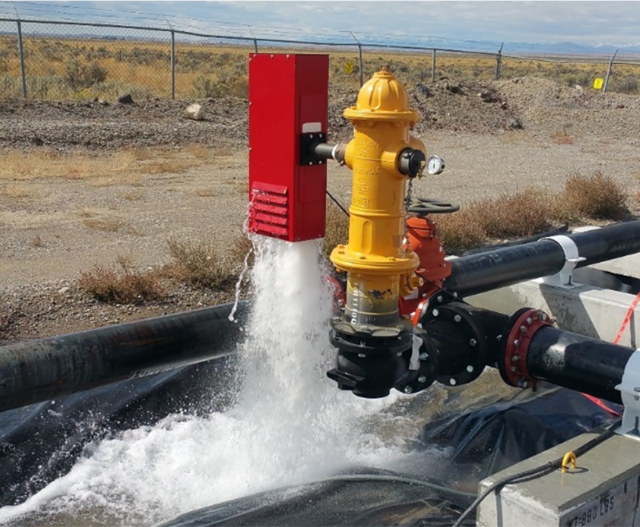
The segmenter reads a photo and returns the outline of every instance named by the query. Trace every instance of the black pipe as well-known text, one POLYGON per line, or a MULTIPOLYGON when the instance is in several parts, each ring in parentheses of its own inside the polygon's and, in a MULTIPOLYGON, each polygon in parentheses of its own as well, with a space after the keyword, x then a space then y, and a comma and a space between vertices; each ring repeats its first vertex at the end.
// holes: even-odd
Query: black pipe
POLYGON ((420 319, 420 324, 425 331, 429 340, 437 350, 437 381, 449 386, 466 384, 478 378, 486 365, 496 367, 501 357, 499 342, 510 317, 504 314, 477 307, 466 303, 453 301, 443 304, 435 302, 425 312, 420 319))
POLYGON ((528 348, 527 363, 529 374, 535 379, 548 381, 554 384, 575 390, 617 403, 621 403, 621 393, 614 388, 621 382, 626 364, 635 350, 628 347, 612 344, 548 326, 539 329, 534 335, 528 348))
POLYGON ((462 256, 477 255, 481 253, 485 253, 508 247, 518 246, 538 241, 542 238, 558 235, 565 234, 570 230, 567 224, 559 228, 532 236, 506 242, 492 246, 475 248, 465 251, 462 256))
MULTIPOLYGON (((541 240, 533 243, 499 249, 489 252, 458 258, 451 260, 452 269, 451 274, 444 282, 444 289, 456 292, 461 296, 469 296, 532 279, 555 274, 561 270, 565 263, 565 253, 557 242, 550 240, 541 240)), ((584 232, 565 235, 574 241, 583 260, 578 263, 578 268, 640 252, 640 220, 630 222, 626 222, 584 232)))
POLYGON ((233 305, 229 304, 107 327, 61 336, 12 344, 0 347, 0 411, 60 397, 76 392, 127 379, 153 374, 231 354, 240 336, 241 321, 245 318, 246 304, 242 301, 238 307, 238 323, 229 320, 233 305))
MULTIPOLYGON (((533 334, 526 352, 526 373, 533 379, 545 381, 617 403, 621 403, 621 393, 614 387, 621 383, 626 365, 635 349, 610 343, 548 326, 541 326, 533 334)), ((437 350, 438 361, 437 380, 445 385, 460 385, 474 380, 479 375, 467 372, 467 365, 473 365, 474 370, 481 372, 485 365, 499 368, 502 374, 505 363, 505 347, 509 344, 506 337, 512 333, 514 323, 525 308, 511 316, 457 302, 429 308, 421 318, 420 322, 430 340, 437 350), (474 346, 469 346, 469 328, 473 328, 474 346), (448 382, 452 377, 456 382, 448 382)), ((517 355, 523 355, 522 348, 517 355)))
POLYGON ((333 159, 339 163, 344 164, 345 155, 346 149, 346 145, 341 144, 317 143, 312 146, 312 148, 314 155, 321 159, 333 159))

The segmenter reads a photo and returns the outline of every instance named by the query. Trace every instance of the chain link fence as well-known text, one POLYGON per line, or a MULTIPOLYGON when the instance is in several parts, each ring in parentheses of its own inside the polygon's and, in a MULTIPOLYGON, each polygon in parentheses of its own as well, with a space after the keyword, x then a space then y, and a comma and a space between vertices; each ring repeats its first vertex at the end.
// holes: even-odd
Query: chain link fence
MULTIPOLYGON (((591 86, 594 78, 607 76, 609 59, 605 57, 584 59, 573 57, 552 60, 527 56, 504 56, 501 48, 495 52, 362 44, 352 34, 353 42, 313 42, 202 34, 175 29, 64 21, 34 21, 0 18, 0 98, 23 97, 34 99, 86 99, 96 97, 113 100, 127 92, 135 98, 155 97, 180 99, 230 96, 246 98, 248 86, 248 57, 250 53, 322 53, 330 56, 330 82, 333 88, 351 89, 360 85, 384 64, 388 64, 407 87, 435 81, 440 78, 486 81, 528 75, 549 77, 569 85, 591 86)), ((640 64, 619 56, 604 85, 615 91, 637 92, 637 79, 640 74, 640 64)))

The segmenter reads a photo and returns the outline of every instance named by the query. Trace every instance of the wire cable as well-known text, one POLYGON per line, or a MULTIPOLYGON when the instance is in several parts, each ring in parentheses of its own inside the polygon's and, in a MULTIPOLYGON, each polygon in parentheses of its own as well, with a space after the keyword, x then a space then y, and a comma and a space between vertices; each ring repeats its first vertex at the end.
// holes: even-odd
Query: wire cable
POLYGON ((454 292, 453 293, 443 288, 422 274, 415 270, 416 275, 424 280, 437 289, 438 292, 448 295, 452 300, 462 302, 460 303, 469 304, 465 300, 461 298, 454 292))
POLYGON ((343 481, 347 482, 354 481, 362 481, 366 482, 370 481, 391 482, 403 483, 405 484, 425 487, 436 491, 449 493, 449 494, 468 499, 473 499, 477 497, 477 494, 469 493, 453 489, 440 485, 422 480, 398 476, 369 474, 356 474, 354 475, 340 475, 327 478, 322 481, 343 481))
MULTIPOLYGON (((490 493, 494 492, 499 493, 504 486, 510 484, 528 481, 549 474, 562 466, 563 458, 560 457, 545 464, 501 479, 495 482, 482 492, 466 510, 461 515, 454 524, 453 527, 460 527, 465 520, 474 512, 482 501, 488 497, 490 493)), ((616 428, 620 426, 622 420, 618 420, 608 427, 600 434, 583 445, 573 451, 577 457, 581 456, 613 435, 616 428)))
POLYGON ((342 211, 347 217, 351 217, 349 213, 346 209, 329 191, 330 190, 326 190, 326 193, 330 198, 342 211))

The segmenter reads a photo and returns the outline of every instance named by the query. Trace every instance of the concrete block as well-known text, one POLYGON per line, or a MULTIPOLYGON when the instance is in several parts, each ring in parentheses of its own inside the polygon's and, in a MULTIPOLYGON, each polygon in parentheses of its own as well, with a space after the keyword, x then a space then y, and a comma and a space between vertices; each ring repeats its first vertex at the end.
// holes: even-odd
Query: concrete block
MULTIPOLYGON (((519 483, 506 485, 499 493, 492 492, 479 506, 476 524, 481 527, 575 527, 635 526, 640 525, 638 516, 640 467, 640 443, 637 439, 616 434, 578 458, 576 469, 570 469, 565 473, 558 469, 544 476, 519 483)), ((478 492, 482 492, 495 482, 504 478, 545 464, 550 461, 562 458, 567 452, 575 450, 596 436, 599 431, 584 434, 515 465, 480 482, 478 492)))
MULTIPOLYGON (((606 341, 612 342, 619 330, 635 295, 578 284, 571 288, 558 287, 543 283, 539 280, 533 280, 465 298, 470 304, 510 315, 521 307, 529 307, 543 310, 556 320, 557 326, 561 329, 606 341)), ((627 327, 618 344, 638 349, 640 342, 640 304, 634 311, 627 327)))

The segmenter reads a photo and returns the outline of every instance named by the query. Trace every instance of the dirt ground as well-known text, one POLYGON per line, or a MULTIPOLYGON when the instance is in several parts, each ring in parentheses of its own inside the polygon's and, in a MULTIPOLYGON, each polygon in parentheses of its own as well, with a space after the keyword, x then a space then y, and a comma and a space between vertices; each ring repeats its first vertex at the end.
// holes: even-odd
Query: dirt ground
MULTIPOLYGON (((200 122, 185 119, 181 112, 190 101, 136 101, 131 105, 93 101, 0 101, 0 343, 45 337, 230 301, 233 293, 176 286, 165 301, 136 306, 102 304, 88 297, 75 284, 80 273, 98 265, 112 265, 119 256, 128 258, 141 269, 168 262, 167 239, 212 241, 224 255, 241 238, 247 203, 247 103, 237 99, 201 100, 208 117, 200 122), (101 175, 102 165, 111 167, 101 175)), ((414 131, 428 149, 446 159, 444 174, 424 177, 414 185, 414 195, 459 201, 462 205, 477 198, 536 187, 559 190, 568 176, 577 173, 588 175, 598 170, 615 178, 628 190, 630 208, 637 213, 640 182, 640 96, 595 93, 579 88, 559 86, 548 80, 525 78, 480 85, 444 80, 410 89, 410 104, 424 116, 414 131)), ((352 128, 341 116, 343 108, 355 103, 356 90, 330 93, 330 141, 348 141, 352 128)), ((346 204, 349 200, 350 171, 342 166, 329 165, 329 190, 346 204)))

